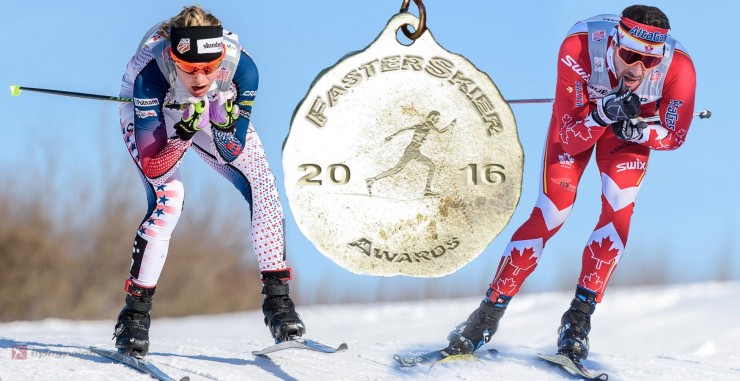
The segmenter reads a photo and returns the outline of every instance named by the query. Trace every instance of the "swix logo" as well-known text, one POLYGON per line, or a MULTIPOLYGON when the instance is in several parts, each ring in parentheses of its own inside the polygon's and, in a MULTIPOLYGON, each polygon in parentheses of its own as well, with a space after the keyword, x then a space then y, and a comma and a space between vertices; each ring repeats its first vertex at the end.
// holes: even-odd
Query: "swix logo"
POLYGON ((653 42, 663 42, 667 39, 667 34, 662 33, 658 32, 649 32, 641 27, 635 26, 628 33, 640 39, 641 39, 653 42))
POLYGON ((638 158, 636 160, 628 162, 621 163, 616 166, 617 168, 617 173, 622 172, 628 170, 644 170, 646 166, 647 163, 642 161, 638 158))
POLYGON ((563 58, 562 57, 560 61, 564 63, 565 65, 569 67, 577 74, 586 81, 590 80, 590 75, 586 73, 577 61, 570 56, 571 55, 565 55, 567 56, 563 58))
POLYGON ((678 114, 678 110, 682 105, 684 101, 682 100, 671 100, 667 108, 666 115, 665 119, 666 127, 672 131, 675 131, 675 125, 679 118, 678 114))

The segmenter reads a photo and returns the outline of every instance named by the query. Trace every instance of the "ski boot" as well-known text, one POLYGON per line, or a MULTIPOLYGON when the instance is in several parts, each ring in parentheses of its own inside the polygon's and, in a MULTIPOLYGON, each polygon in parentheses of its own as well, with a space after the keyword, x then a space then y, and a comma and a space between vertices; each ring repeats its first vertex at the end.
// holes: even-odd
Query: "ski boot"
POLYGON ((486 343, 490 341, 491 336, 497 331, 499 321, 502 317, 511 298, 494 292, 493 293, 497 296, 494 303, 489 298, 493 291, 489 289, 487 295, 476 310, 470 315, 466 321, 458 325, 448 336, 449 344, 446 350, 452 354, 470 354, 486 343))
POLYGON ((260 275, 263 283, 263 288, 262 292, 265 296, 262 307, 264 315, 264 321, 273 337, 277 343, 288 340, 292 340, 299 339, 305 332, 305 327, 298 314, 296 313, 294 304, 289 296, 289 288, 287 281, 291 279, 291 269, 264 271, 260 275))
POLYGON ((125 300, 125 305, 119 314, 117 323, 115 327, 114 337, 116 340, 115 345, 119 353, 130 355, 138 358, 142 358, 147 354, 149 347, 149 329, 151 321, 150 314, 155 287, 147 288, 136 285, 131 279, 127 279, 125 286, 127 294, 125 300))
POLYGON ((558 353, 570 357, 573 361, 578 362, 588 357, 589 345, 588 335, 591 329, 590 318, 595 310, 596 302, 596 294, 581 287, 578 287, 575 297, 571 303, 571 307, 563 314, 561 321, 561 326, 558 331, 559 335, 558 340, 558 353))

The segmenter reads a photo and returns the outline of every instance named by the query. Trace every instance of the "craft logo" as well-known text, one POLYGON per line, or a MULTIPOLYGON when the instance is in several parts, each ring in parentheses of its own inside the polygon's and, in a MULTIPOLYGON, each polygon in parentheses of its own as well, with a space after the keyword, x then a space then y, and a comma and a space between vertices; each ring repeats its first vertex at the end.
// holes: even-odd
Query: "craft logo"
POLYGON ((188 38, 181 38, 178 44, 176 49, 180 54, 184 54, 190 50, 190 39, 188 38))
POLYGON ((18 345, 20 346, 14 346, 11 350, 11 359, 16 360, 26 360, 27 358, 27 346, 23 345, 18 345))
POLYGON ((604 39, 605 35, 605 30, 600 30, 592 32, 591 37, 592 40, 595 41, 601 41, 604 39))

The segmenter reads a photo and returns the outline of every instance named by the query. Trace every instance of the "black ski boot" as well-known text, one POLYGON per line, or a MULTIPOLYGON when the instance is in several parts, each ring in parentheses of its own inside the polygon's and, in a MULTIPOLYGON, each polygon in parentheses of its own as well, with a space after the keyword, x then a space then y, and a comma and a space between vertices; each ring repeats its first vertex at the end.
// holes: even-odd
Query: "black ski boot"
POLYGON ((561 321, 561 326, 558 331, 559 335, 558 340, 558 353, 568 356, 574 361, 578 362, 588 357, 589 345, 588 335, 591 329, 590 318, 595 310, 596 302, 596 294, 578 286, 575 297, 571 303, 571 307, 563 315, 561 321))
POLYGON ((139 358, 143 358, 147 354, 149 347, 149 329, 151 321, 150 314, 155 288, 146 288, 135 285, 129 278, 126 283, 125 289, 127 293, 125 300, 126 304, 118 315, 118 320, 115 328, 114 337, 116 340, 115 347, 118 348, 119 353, 126 354, 139 358))
POLYGON ((262 292, 265 296, 262 307, 265 318, 264 320, 276 342, 277 343, 288 340, 294 340, 300 338, 305 332, 305 327, 298 314, 296 313, 294 304, 289 296, 289 288, 287 281, 291 279, 291 269, 267 271, 261 272, 261 278, 263 282, 263 288, 262 292))
POLYGON ((489 341, 498 328, 499 321, 502 317, 511 298, 500 294, 498 296, 495 303, 490 301, 489 298, 491 291, 490 289, 487 296, 481 303, 479 307, 470 315, 466 321, 458 325, 448 336, 449 344, 446 350, 452 354, 469 354, 473 352, 489 341))

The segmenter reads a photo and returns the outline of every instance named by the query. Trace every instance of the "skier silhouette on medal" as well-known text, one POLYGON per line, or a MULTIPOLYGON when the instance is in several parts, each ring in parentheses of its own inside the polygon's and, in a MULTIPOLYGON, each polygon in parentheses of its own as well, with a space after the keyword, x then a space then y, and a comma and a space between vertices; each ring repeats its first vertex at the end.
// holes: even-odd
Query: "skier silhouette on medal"
POLYGON ((397 164, 392 168, 380 174, 366 179, 366 183, 369 195, 372 196, 372 187, 375 182, 386 177, 397 174, 407 166, 411 161, 415 160, 428 168, 427 179, 425 188, 423 192, 424 196, 438 196, 438 193, 431 189, 431 184, 436 170, 436 166, 432 160, 420 152, 421 145, 426 139, 430 131, 434 130, 440 133, 443 133, 456 124, 456 119, 444 128, 436 127, 440 120, 440 113, 437 111, 431 111, 424 122, 408 127, 404 128, 385 138, 385 141, 389 141, 396 135, 407 130, 414 130, 414 134, 409 144, 397 164))

